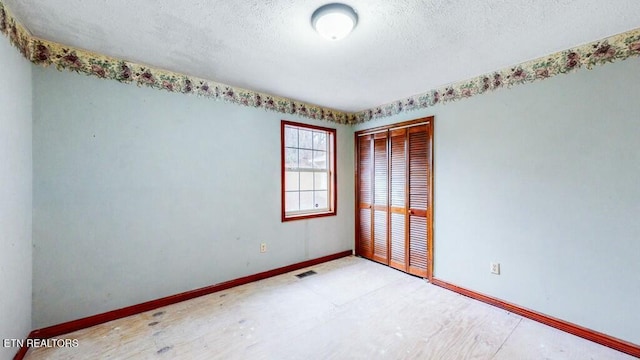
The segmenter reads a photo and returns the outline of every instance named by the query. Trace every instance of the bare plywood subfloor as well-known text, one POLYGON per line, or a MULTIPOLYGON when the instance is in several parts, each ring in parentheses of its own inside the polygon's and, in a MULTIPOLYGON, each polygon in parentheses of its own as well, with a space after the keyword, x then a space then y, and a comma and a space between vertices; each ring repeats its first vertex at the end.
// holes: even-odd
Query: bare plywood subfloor
POLYGON ((79 339, 79 348, 39 348, 29 350, 26 359, 320 359, 634 359, 627 355, 429 284, 422 280, 361 258, 349 257, 290 273, 71 333, 57 338, 79 339), (311 269, 318 274, 299 279, 295 275, 311 269))

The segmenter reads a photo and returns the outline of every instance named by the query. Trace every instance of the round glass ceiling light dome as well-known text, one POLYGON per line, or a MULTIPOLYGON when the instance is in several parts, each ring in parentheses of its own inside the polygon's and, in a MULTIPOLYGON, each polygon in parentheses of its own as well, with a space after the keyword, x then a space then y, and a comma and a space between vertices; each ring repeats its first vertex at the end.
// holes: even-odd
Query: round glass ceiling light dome
POLYGON ((331 3, 322 6, 312 13, 311 21, 313 28, 323 37, 332 41, 336 41, 344 38, 351 33, 357 24, 358 17, 354 9, 347 5, 339 3, 331 3))

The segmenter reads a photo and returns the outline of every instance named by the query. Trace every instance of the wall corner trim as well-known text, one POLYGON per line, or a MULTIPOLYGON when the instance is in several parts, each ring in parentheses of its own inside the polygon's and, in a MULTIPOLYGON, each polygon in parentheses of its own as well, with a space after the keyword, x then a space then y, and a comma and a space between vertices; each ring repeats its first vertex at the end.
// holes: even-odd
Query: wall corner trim
POLYGON ((497 298, 486 295, 434 278, 431 282, 432 284, 452 291, 471 298, 494 306, 530 319, 591 341, 636 357, 640 357, 640 345, 634 344, 608 335, 600 332, 596 331, 556 318, 504 301, 497 298))

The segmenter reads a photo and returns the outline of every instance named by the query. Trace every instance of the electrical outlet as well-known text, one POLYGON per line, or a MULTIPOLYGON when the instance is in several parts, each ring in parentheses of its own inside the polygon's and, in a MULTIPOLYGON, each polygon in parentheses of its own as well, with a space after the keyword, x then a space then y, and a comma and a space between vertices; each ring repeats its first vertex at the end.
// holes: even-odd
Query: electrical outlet
POLYGON ((267 252, 267 244, 265 243, 261 243, 260 246, 260 252, 263 253, 267 252))
POLYGON ((493 274, 500 275, 500 263, 495 262, 491 262, 490 265, 490 272, 493 274))

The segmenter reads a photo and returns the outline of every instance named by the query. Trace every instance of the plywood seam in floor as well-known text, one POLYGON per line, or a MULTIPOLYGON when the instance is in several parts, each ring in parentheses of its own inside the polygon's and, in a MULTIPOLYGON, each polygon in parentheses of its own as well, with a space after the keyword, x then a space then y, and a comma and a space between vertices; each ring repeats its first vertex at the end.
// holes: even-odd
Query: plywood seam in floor
POLYGON ((523 319, 521 316, 517 324, 513 328, 509 334, 505 339, 500 346, 496 351, 491 358, 491 360, 495 359, 496 356, 500 351, 503 347, 506 342, 508 341, 511 336, 520 325, 522 323, 523 319))

